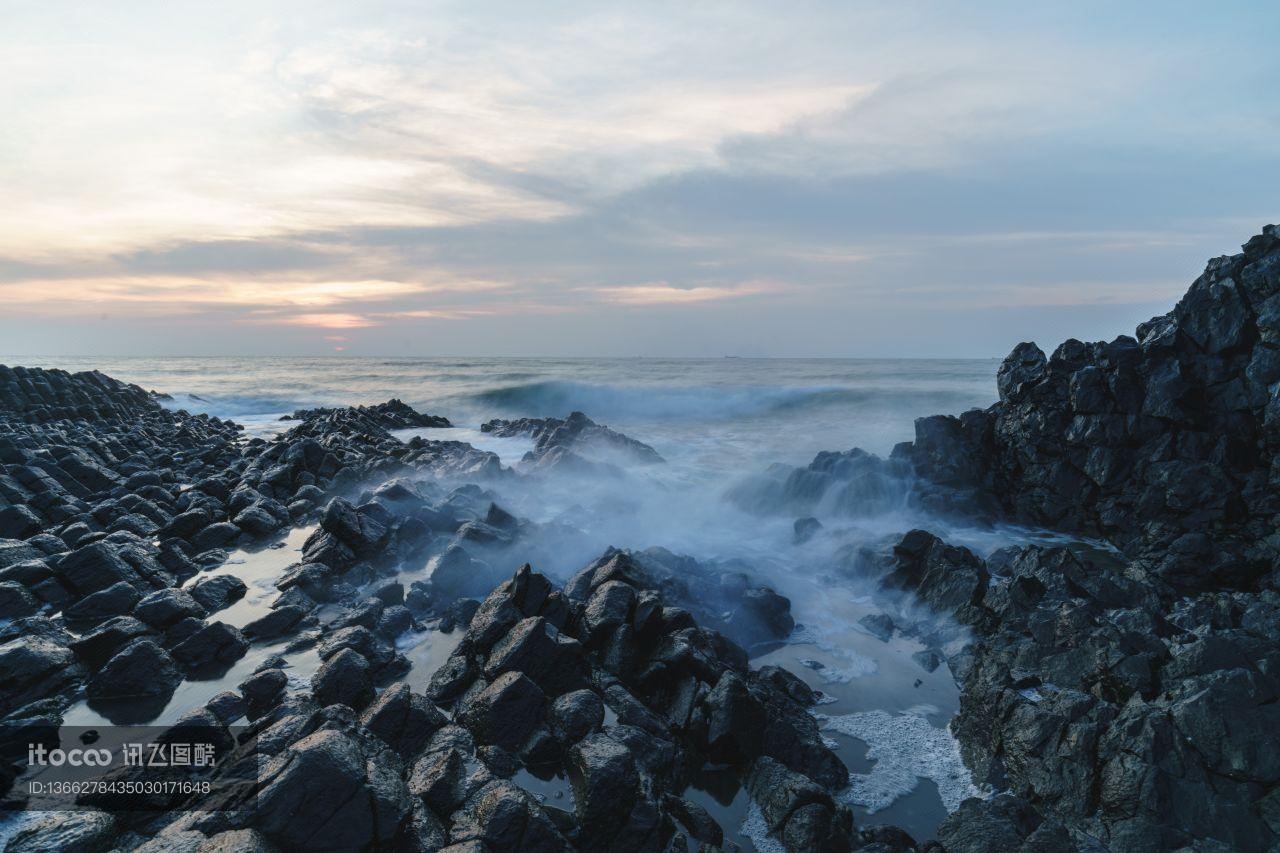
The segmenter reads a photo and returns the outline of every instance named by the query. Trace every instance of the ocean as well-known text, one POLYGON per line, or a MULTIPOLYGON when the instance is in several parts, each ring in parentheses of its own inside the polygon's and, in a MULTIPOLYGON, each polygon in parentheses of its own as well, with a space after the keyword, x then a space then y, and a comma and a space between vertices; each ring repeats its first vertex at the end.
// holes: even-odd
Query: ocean
MULTIPOLYGON (((758 652, 753 664, 782 663, 826 695, 816 712, 826 735, 853 772, 847 799, 861 824, 896 823, 924 840, 965 796, 977 794, 946 726, 958 707, 958 691, 945 665, 928 672, 915 656, 927 648, 917 639, 899 634, 883 640, 861 624, 862 618, 898 606, 883 599, 874 581, 848 571, 849 555, 863 548, 883 548, 910 529, 921 527, 984 554, 1001 546, 1053 538, 1043 531, 972 526, 925 515, 902 501, 869 501, 865 507, 818 507, 823 530, 809 542, 795 544, 790 514, 748 512, 730 498, 742 483, 783 466, 805 466, 819 451, 860 448, 882 456, 912 437, 915 418, 988 406, 995 401, 997 360, 867 360, 423 358, 112 358, 38 359, 8 356, 0 362, 101 372, 173 396, 167 404, 244 423, 247 434, 268 435, 290 426, 280 416, 301 408, 376 403, 397 397, 420 411, 449 417, 454 429, 404 432, 469 441, 514 466, 530 445, 527 440, 481 434, 478 425, 491 418, 559 416, 577 411, 656 448, 667 463, 629 470, 626 477, 559 476, 492 486, 499 503, 521 516, 570 533, 538 544, 536 569, 565 579, 609 546, 640 549, 657 546, 698 559, 742 565, 791 598, 798 627, 788 643, 758 652)), ((296 556, 306 531, 294 531, 276 549, 237 553, 224 569, 249 582, 252 593, 224 618, 247 622, 271 600, 274 578, 296 556)), ((769 849, 743 791, 723 789, 710 780, 687 793, 708 808, 740 843, 769 849)), ((251 673, 262 653, 249 656, 221 680, 183 684, 159 721, 176 717, 251 673)), ((415 664, 410 683, 420 687, 456 641, 426 632, 402 645, 415 664)), ((105 723, 83 704, 68 715, 68 725, 105 723)), ((430 572, 429 566, 404 566, 405 584, 430 572)), ((308 664, 293 660, 297 684, 306 684, 308 664)))

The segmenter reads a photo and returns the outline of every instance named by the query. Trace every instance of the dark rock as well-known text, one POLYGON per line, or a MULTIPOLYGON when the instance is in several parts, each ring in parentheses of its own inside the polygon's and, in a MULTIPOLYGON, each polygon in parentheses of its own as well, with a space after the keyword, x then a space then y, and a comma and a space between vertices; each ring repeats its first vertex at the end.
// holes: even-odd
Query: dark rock
POLYGON ((212 697, 205 706, 222 724, 230 724, 246 715, 248 706, 244 697, 233 691, 225 691, 212 697))
POLYGON ((154 628, 163 630, 188 617, 203 619, 208 613, 186 589, 171 588, 160 589, 141 599, 133 609, 133 615, 154 628))
POLYGON ((5 715, 36 700, 53 696, 68 690, 77 684, 84 674, 72 651, 48 637, 27 634, 0 644, 0 715, 5 715))
POLYGON ((874 613, 863 617, 858 621, 866 630, 882 641, 886 642, 892 637, 895 627, 892 618, 883 613, 874 613))
POLYGON ((303 738, 267 765, 255 808, 250 813, 250 822, 274 843, 286 849, 308 849, 355 850, 390 847, 413 809, 405 783, 381 754, 367 755, 353 737, 334 730, 321 730, 303 738))
POLYGON ((210 614, 226 608, 243 597, 247 591, 247 586, 243 581, 233 575, 217 575, 197 581, 188 591, 191 597, 210 614))
POLYGON ((222 622, 212 622, 199 629, 174 647, 171 651, 174 659, 189 673, 201 673, 209 669, 229 665, 243 656, 249 644, 237 629, 222 622))
POLYGON ((604 706, 599 696, 593 691, 584 689, 570 692, 556 698, 552 705, 550 716, 552 724, 565 743, 571 744, 580 740, 588 734, 601 726, 604 718, 604 706))
POLYGON ((412 693, 408 685, 402 682, 389 687, 361 714, 361 724, 406 758, 414 756, 423 748, 434 733, 449 721, 426 697, 412 693))
POLYGON ((587 670, 581 644, 560 632, 539 616, 522 620, 512 627, 491 649, 484 673, 491 680, 506 672, 522 672, 550 695, 586 686, 587 670))
POLYGON ((796 545, 803 544, 813 538, 822 527, 821 521, 811 516, 796 519, 793 525, 793 541, 796 545))
POLYGON ((87 596, 64 609, 64 614, 70 621, 85 624, 95 624, 115 616, 125 615, 131 612, 140 599, 139 591, 133 586, 123 581, 87 596))
POLYGON ((519 672, 509 671, 500 675, 488 686, 466 699, 458 713, 458 718, 473 732, 480 743, 495 745, 514 752, 519 750, 526 740, 543 721, 547 707, 547 698, 534 682, 519 672))
POLYGON ((241 529, 231 522, 216 522, 205 527, 189 537, 193 546, 201 551, 218 548, 231 544, 241 536, 241 529))
POLYGON ((87 810, 71 812, 57 812, 49 813, 17 831, 5 846, 6 853, 103 853, 113 847, 117 835, 116 820, 112 815, 100 811, 87 810))
POLYGON ((79 657, 93 668, 106 662, 120 648, 130 641, 153 633, 149 627, 133 617, 116 617, 101 624, 70 642, 70 648, 79 657))
POLYGON ((16 619, 32 615, 38 611, 41 605, 39 601, 19 583, 14 581, 0 582, 0 619, 16 619))
POLYGON ((269 639, 285 635, 293 631, 309 613, 308 609, 298 605, 285 605, 276 608, 245 625, 242 630, 243 635, 251 640, 269 639))
POLYGON ((607 849, 613 838, 625 827, 640 796, 640 779, 630 752, 625 746, 604 733, 597 733, 582 740, 569 751, 568 771, 573 790, 575 812, 582 834, 579 843, 589 849, 607 849))
POLYGON ((360 653, 345 647, 323 663, 312 679, 312 691, 317 703, 323 706, 340 703, 359 711, 369 704, 375 697, 368 662, 360 653))
POLYGON ((287 674, 280 668, 269 668, 255 673, 239 684, 239 689, 247 704, 246 713, 252 718, 256 719, 272 708, 283 698, 288 682, 287 674))
POLYGON ((91 699, 104 700, 168 698, 183 679, 169 654, 151 639, 141 638, 131 642, 113 656, 87 683, 87 694, 91 699))

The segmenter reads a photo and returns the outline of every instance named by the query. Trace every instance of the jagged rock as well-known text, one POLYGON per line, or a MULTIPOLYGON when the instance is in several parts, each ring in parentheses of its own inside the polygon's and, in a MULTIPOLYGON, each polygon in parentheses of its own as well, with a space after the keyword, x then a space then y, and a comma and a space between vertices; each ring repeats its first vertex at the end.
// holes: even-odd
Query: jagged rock
POLYGON ((553 702, 550 714, 553 726, 566 743, 575 743, 600 726, 604 718, 604 706, 599 696, 591 690, 583 689, 570 692, 560 696, 553 702))
POLYGON ((414 756, 423 748, 434 733, 448 722, 447 718, 423 696, 411 692, 408 684, 401 682, 387 688, 361 715, 361 724, 406 758, 414 756))
POLYGON ((174 647, 171 651, 174 659, 188 672, 199 673, 214 667, 228 666, 243 656, 249 645, 237 629, 222 622, 212 622, 200 628, 174 647))
POLYGON ((134 616, 156 629, 163 630, 188 617, 203 619, 208 613, 187 590, 170 587, 169 589, 160 589, 141 599, 133 609, 134 616))
POLYGON ((35 700, 56 695, 71 688, 82 678, 84 673, 71 650, 47 637, 27 634, 0 644, 0 715, 5 715, 35 700))
POLYGON ((479 742, 499 746, 510 751, 519 751, 527 739, 544 720, 547 707, 547 697, 534 682, 520 672, 508 671, 498 676, 493 682, 466 700, 457 715, 475 735, 479 742))
POLYGON ((297 742, 263 768, 262 786, 249 818, 253 826, 278 845, 287 849, 359 850, 391 845, 412 811, 409 793, 403 781, 383 753, 366 754, 356 740, 341 732, 322 729, 297 742))
POLYGON ((374 699, 374 693, 370 672, 369 662, 359 653, 349 648, 344 648, 325 661, 312 678, 312 691, 316 701, 323 706, 338 703, 344 704, 358 711, 362 709, 374 699))
POLYGON ((153 634, 149 627, 133 617, 116 617, 101 624, 71 641, 70 648, 79 657, 92 667, 98 666, 105 662, 119 649, 132 640, 153 634))
POLYGON ((134 586, 122 581, 112 586, 89 595, 64 609, 64 614, 69 621, 85 624, 95 624, 110 618, 130 613, 141 597, 138 590, 134 586))
POLYGON ((151 639, 139 638, 131 642, 110 658, 88 682, 86 691, 90 698, 101 700, 152 698, 170 696, 183 679, 169 654, 151 639))
POLYGON ((25 588, 20 583, 12 581, 0 582, 0 619, 15 619, 32 615, 40 609, 40 602, 25 588))
POLYGON ((288 678, 284 671, 278 668, 270 668, 255 673, 239 684, 239 689, 247 704, 246 713, 255 720, 273 707, 282 699, 288 683, 288 678))

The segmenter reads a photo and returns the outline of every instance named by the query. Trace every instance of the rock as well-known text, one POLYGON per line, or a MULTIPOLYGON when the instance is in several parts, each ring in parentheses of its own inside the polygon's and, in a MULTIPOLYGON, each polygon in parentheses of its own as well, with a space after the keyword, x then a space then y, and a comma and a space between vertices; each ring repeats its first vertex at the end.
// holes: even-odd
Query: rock
POLYGON ((106 700, 168 698, 183 679, 169 654, 151 639, 141 638, 132 641, 113 656, 87 683, 87 694, 91 699, 106 700))
POLYGON ((737 626, 739 640, 747 643, 783 640, 788 638, 796 625, 790 611, 790 601, 768 587, 744 590, 741 596, 741 611, 746 618, 735 621, 749 623, 737 626))
POLYGON ((88 596, 64 609, 64 614, 70 621, 85 624, 95 624, 110 618, 130 613, 141 597, 138 590, 134 586, 122 581, 88 596))
POLYGON ((547 704, 546 696, 535 683, 519 672, 504 672, 482 690, 467 699, 459 710, 458 717, 475 735, 478 742, 498 746, 513 752, 519 751, 524 742, 543 721, 547 704))
POLYGON ((0 569, 4 569, 17 564, 42 558, 44 554, 29 543, 17 540, 0 538, 0 569))
POLYGON ((486 677, 492 680, 507 672, 520 672, 526 675, 545 691, 554 694, 579 688, 586 684, 586 667, 581 644, 574 639, 562 634, 540 617, 530 617, 517 623, 493 646, 484 670, 486 677))
POLYGON ((19 583, 11 581, 0 582, 0 619, 15 619, 32 615, 40 609, 40 602, 19 583))
POLYGON ((895 627, 892 618, 883 613, 875 613, 862 617, 858 622, 870 633, 885 643, 892 637, 895 627))
POLYGON ((0 644, 0 715, 6 715, 40 699, 54 699, 73 690, 84 676, 84 671, 70 651, 50 637, 24 635, 0 644))
POLYGON ((17 831, 5 846, 6 853, 99 853, 112 849, 116 836, 116 819, 106 812, 86 810, 82 811, 49 813, 17 831))
POLYGON ((580 740, 588 734, 602 725, 604 717, 604 706, 599 696, 591 690, 584 689, 570 692, 556 698, 552 705, 550 716, 552 724, 565 743, 571 744, 580 740))
POLYGON ((87 595, 123 582, 141 590, 171 585, 160 578, 144 578, 122 556, 118 550, 103 540, 81 547, 64 556, 55 568, 59 578, 71 589, 82 595, 87 595))
POLYGON ((706 698, 709 724, 706 743, 712 760, 729 763, 743 762, 759 754, 761 740, 766 722, 765 710, 740 676, 732 672, 724 672, 706 698))
POLYGON ((989 802, 976 799, 965 800, 957 811, 946 818, 938 828, 938 837, 949 853, 996 853, 1002 851, 1021 849, 1023 844, 1044 821, 1027 802, 1009 794, 999 794, 989 802))
POLYGON ((43 526, 41 518, 27 506, 19 504, 0 508, 0 538, 11 539, 25 539, 40 532, 43 526))
POLYGON ((163 630, 188 617, 203 619, 208 613, 185 589, 169 588, 149 594, 137 602, 132 614, 138 619, 156 629, 163 630))
POLYGON ((216 522, 205 527, 189 537, 192 544, 198 550, 203 551, 228 546, 240 537, 242 531, 236 525, 230 522, 216 522))
POLYGON ((231 575, 216 575, 199 581, 188 590, 191 597, 208 613, 214 613, 227 607, 245 596, 248 587, 242 580, 231 575))
POLYGON ((412 693, 408 685, 402 682, 389 686, 361 715, 361 724, 407 759, 414 756, 423 748, 434 733, 448 722, 447 718, 423 696, 412 693))
POLYGON ((215 834, 200 844, 195 853, 274 853, 278 849, 261 833, 251 829, 229 830, 215 834))
POLYGON ((251 640, 269 639, 286 635, 295 630, 309 612, 307 608, 297 605, 285 605, 276 608, 245 625, 242 630, 243 635, 251 640))
POLYGON ((793 525, 793 543, 798 545, 806 543, 814 537, 822 528, 821 522, 816 518, 810 516, 796 519, 793 525))
POLYGON ((212 622, 200 628, 173 648, 171 652, 175 660, 189 673, 202 673, 208 670, 230 665, 243 656, 249 644, 237 629, 222 622, 212 622))
POLYGON ((494 850, 564 850, 568 846, 555 827, 528 794, 510 782, 503 780, 493 780, 482 787, 468 799, 462 810, 455 814, 451 837, 458 842, 479 842, 494 850))
POLYGON ((70 648, 81 659, 91 667, 97 667, 104 663, 118 650, 133 640, 153 634, 149 627, 132 617, 117 617, 101 624, 70 642, 70 648))
POLYGON ((257 798, 257 806, 250 814, 250 823, 278 846, 288 849, 313 849, 353 850, 390 847, 413 809, 405 783, 380 754, 366 755, 353 737, 334 730, 321 730, 301 739, 263 769, 263 784, 257 798))
POLYGON ((580 843, 590 849, 606 849, 613 838, 625 827, 640 796, 640 779, 633 759, 628 749, 605 733, 597 733, 582 740, 569 751, 568 772, 574 795, 575 816, 583 834, 580 843))
POLYGON ((240 719, 246 715, 248 707, 244 697, 233 691, 225 691, 216 695, 207 702, 205 707, 223 724, 230 724, 240 719))
POLYGON ((260 717, 272 708, 283 698, 288 682, 287 674, 280 668, 269 668, 255 673, 240 683, 239 689, 247 704, 246 712, 252 720, 260 717))
POLYGON ((453 545, 438 557, 433 559, 433 566, 430 578, 432 587, 445 597, 463 597, 487 595, 502 579, 501 573, 488 564, 474 558, 461 546, 453 545))
POLYGON ((466 794, 466 773, 465 760, 461 751, 455 748, 446 748, 427 752, 416 761, 408 775, 408 786, 411 792, 438 815, 450 815, 463 804, 466 794))
POLYGON ((796 812, 803 806, 815 804, 830 810, 834 807, 830 795, 809 778, 789 770, 779 762, 765 756, 754 760, 747 778, 747 788, 760 808, 770 832, 780 832, 796 812))
POLYGON ((720 847, 724 842, 723 830, 711 815, 702 806, 683 798, 667 795, 663 800, 664 805, 679 821, 689 835, 695 840, 714 847, 720 847))
POLYGON ((312 678, 312 691, 316 702, 322 706, 340 703, 359 711, 369 704, 374 698, 374 692, 369 672, 369 663, 361 654, 346 647, 324 662, 312 678))

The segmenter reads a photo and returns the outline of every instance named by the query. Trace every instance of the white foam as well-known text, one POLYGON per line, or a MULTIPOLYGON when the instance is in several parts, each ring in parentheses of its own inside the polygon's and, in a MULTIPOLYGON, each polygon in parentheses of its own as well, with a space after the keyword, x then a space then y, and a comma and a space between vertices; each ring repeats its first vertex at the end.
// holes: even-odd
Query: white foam
POLYGON ((740 828, 740 835, 750 840, 757 853, 785 853, 785 849, 782 843, 775 837, 770 835, 762 811, 756 803, 750 802, 745 818, 740 828))
POLYGON ((838 732, 861 740, 868 745, 867 757, 876 761, 869 774, 850 774, 850 786, 840 799, 875 812, 887 807, 900 797, 913 791, 921 778, 928 778, 937 785, 942 801, 948 812, 954 812, 965 798, 983 795, 962 761, 958 743, 947 729, 933 726, 924 715, 930 712, 929 706, 919 706, 901 714, 893 714, 880 710, 819 718, 825 730, 838 732))
POLYGON ((846 667, 825 667, 815 672, 823 680, 831 684, 844 684, 860 678, 875 674, 879 668, 877 663, 873 659, 850 652, 845 655, 850 665, 846 667))

